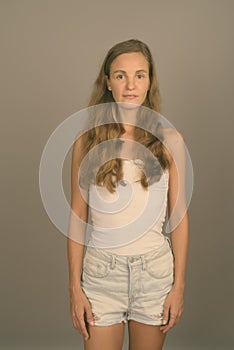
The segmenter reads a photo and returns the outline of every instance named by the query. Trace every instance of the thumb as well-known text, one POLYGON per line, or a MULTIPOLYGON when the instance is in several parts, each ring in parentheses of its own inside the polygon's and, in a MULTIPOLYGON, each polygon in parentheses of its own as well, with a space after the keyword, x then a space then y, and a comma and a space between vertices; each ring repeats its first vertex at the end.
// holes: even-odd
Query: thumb
POLYGON ((86 319, 89 324, 94 325, 94 320, 91 307, 89 306, 88 305, 85 309, 86 315, 86 319))
POLYGON ((163 325, 166 325, 168 323, 169 315, 169 306, 165 305, 164 307, 163 318, 163 323, 162 321, 163 325))

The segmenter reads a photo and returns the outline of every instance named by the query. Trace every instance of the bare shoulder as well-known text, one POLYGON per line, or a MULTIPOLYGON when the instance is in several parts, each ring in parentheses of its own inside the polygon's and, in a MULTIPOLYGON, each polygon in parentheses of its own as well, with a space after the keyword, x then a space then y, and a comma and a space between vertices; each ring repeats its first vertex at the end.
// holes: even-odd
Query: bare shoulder
POLYGON ((163 139, 163 144, 167 147, 169 151, 173 151, 176 147, 181 146, 184 144, 184 138, 182 134, 182 133, 175 129, 171 128, 165 128, 163 132, 164 140, 163 139))
POLYGON ((164 128, 163 133, 164 138, 165 142, 175 141, 177 138, 179 141, 183 141, 184 139, 182 133, 177 130, 173 128, 164 128))
POLYGON ((84 189, 80 187, 78 179, 78 174, 81 163, 83 158, 85 154, 84 140, 83 135, 79 134, 78 134, 74 142, 73 147, 72 155, 71 174, 71 206, 74 211, 81 217, 86 217, 87 213, 88 196, 88 192, 87 189, 84 189))
POLYGON ((163 131, 164 140, 163 141, 164 146, 164 151, 168 158, 170 162, 171 163, 172 163, 174 156, 179 152, 181 152, 181 146, 183 145, 184 141, 184 139, 182 133, 172 128, 165 128, 163 131))
POLYGON ((83 145, 84 143, 85 134, 81 132, 80 132, 76 135, 75 139, 73 147, 74 145, 74 148, 76 148, 83 145))

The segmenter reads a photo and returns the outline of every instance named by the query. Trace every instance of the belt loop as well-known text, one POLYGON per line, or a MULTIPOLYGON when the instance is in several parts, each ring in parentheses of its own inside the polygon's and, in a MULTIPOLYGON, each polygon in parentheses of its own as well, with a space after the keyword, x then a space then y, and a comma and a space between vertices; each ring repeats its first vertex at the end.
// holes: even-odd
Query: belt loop
POLYGON ((114 269, 115 263, 115 257, 116 257, 113 253, 112 255, 111 268, 112 269, 114 269))
POLYGON ((146 265, 144 256, 141 255, 142 265, 142 269, 145 270, 146 265))

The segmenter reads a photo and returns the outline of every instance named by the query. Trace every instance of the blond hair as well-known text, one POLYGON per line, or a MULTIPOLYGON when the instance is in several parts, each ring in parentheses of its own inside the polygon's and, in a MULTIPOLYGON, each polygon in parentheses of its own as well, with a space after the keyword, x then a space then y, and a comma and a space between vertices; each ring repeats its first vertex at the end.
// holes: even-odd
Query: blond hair
MULTIPOLYGON (((160 102, 161 100, 158 85, 155 65, 150 50, 146 44, 136 39, 131 39, 117 44, 108 51, 96 80, 95 80, 88 106, 96 106, 102 104, 106 104, 105 111, 105 116, 109 123, 103 125, 95 126, 83 134, 83 146, 82 151, 84 155, 91 151, 92 155, 84 168, 80 178, 80 182, 81 186, 87 186, 93 181, 98 185, 104 185, 111 193, 115 192, 116 184, 123 178, 122 163, 121 158, 115 158, 103 163, 101 161, 102 158, 99 150, 92 149, 102 142, 108 140, 114 141, 113 147, 104 150, 105 156, 108 151, 111 155, 112 150, 120 150, 121 146, 118 139, 125 131, 124 127, 121 122, 117 123, 113 115, 113 108, 114 100, 111 91, 107 89, 106 76, 110 78, 110 70, 111 64, 115 58, 124 53, 141 52, 145 57, 149 65, 149 71, 150 87, 142 106, 148 107, 143 110, 143 117, 148 125, 151 118, 146 115, 154 111, 160 113, 160 102), (94 176, 95 180, 91 177, 94 176)), ((162 170, 167 169, 170 165, 169 157, 162 142, 163 136, 160 121, 154 125, 154 134, 139 127, 135 126, 135 141, 139 142, 157 158, 158 162, 152 161, 152 158, 148 156, 144 159, 145 166, 144 173, 142 170, 141 181, 142 187, 146 189, 151 182, 159 180, 162 174, 162 170), (156 138, 155 134, 160 136, 156 138)), ((95 112, 95 119, 98 123, 102 113, 99 108, 91 108, 91 114, 95 112)), ((116 106, 115 111, 118 115, 118 107, 116 106)), ((153 130, 152 125, 147 130, 153 130)))

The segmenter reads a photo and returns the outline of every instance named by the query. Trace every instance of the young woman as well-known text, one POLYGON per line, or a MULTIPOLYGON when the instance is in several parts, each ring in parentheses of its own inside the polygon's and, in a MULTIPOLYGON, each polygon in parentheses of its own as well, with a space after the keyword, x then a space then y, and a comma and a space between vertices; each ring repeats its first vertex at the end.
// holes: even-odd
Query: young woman
MULTIPOLYGON (((137 125, 136 120, 140 108, 160 113, 160 98, 154 62, 148 46, 139 40, 132 39, 115 45, 107 54, 93 88, 89 106, 111 106, 111 123, 107 124, 95 125, 76 140, 73 147, 72 164, 71 208, 73 213, 87 224, 90 209, 96 236, 93 234, 84 252, 85 238, 75 241, 68 238, 70 308, 73 325, 84 338, 84 348, 90 350, 122 350, 125 325, 128 321, 129 350, 151 350, 162 349, 166 333, 179 322, 183 311, 183 306, 188 240, 188 215, 186 211, 181 216, 182 220, 178 220, 178 209, 176 213, 177 222, 171 232, 171 241, 161 232, 167 207, 169 218, 175 207, 178 197, 180 179, 184 177, 179 173, 180 167, 172 156, 175 136, 183 143, 182 134, 168 129, 161 131, 161 140, 148 130, 155 125, 149 125, 151 118, 147 119, 148 131, 137 125), (149 208, 160 213, 155 225, 149 227, 145 234, 140 234, 141 227, 138 220, 147 201, 150 189, 154 196, 149 208), (130 205, 115 211, 107 210, 118 189, 120 197, 127 194, 129 182, 133 190, 130 205), (105 141, 122 140, 117 153, 109 154, 105 160, 101 160, 102 148, 95 151, 95 147, 105 141), (83 173, 83 182, 88 186, 84 192, 77 183, 77 174, 86 155, 91 153, 93 149, 94 154, 83 173), (139 158, 135 159, 136 151, 136 141, 140 146, 141 156, 146 149, 146 158, 139 162, 139 158), (108 241, 108 228, 118 228, 111 237, 116 237, 116 241, 108 241), (94 185, 90 183, 91 170, 90 166, 91 162, 96 169, 94 185), (102 206, 102 210, 90 206, 89 200, 102 206), (157 167, 152 168, 153 163, 150 154, 158 159, 157 167), (122 226, 128 229, 124 235, 119 234, 122 226), (97 244, 104 238, 107 243, 105 247, 97 244), (96 229, 101 226, 105 228, 101 236, 96 229), (95 186, 99 189, 101 196, 95 196, 95 186), (138 224, 130 226, 134 220, 138 224), (137 232, 134 238, 130 233, 137 232), (128 159, 129 154, 133 159, 128 159)), ((86 224, 80 226, 80 236, 85 237, 86 224)), ((70 231, 74 231, 78 228, 71 220, 70 231)), ((104 153, 113 150, 111 142, 104 153)), ((97 108, 93 113, 102 114, 97 108)), ((142 216, 146 224, 147 216, 142 216)))

